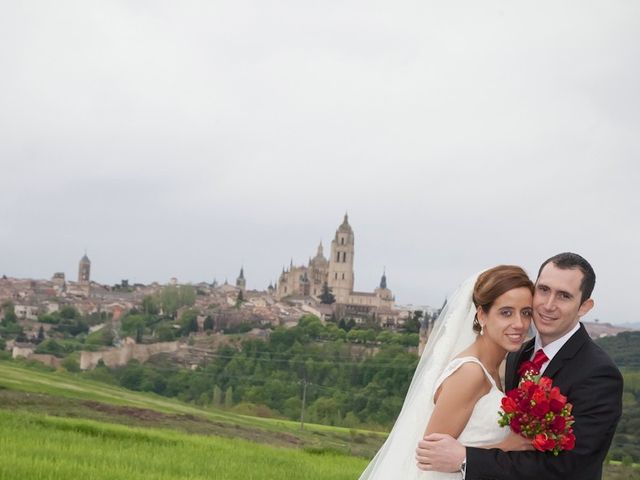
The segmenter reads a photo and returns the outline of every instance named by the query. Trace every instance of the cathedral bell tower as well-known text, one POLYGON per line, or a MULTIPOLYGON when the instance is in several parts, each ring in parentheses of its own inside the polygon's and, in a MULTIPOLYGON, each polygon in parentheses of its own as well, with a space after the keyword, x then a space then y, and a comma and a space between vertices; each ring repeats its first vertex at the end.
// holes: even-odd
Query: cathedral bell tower
POLYGON ((354 272, 353 268, 354 256, 354 236, 353 231, 348 222, 348 215, 345 214, 343 222, 338 228, 331 245, 331 255, 329 261, 328 286, 330 287, 337 302, 345 302, 350 294, 353 292, 354 282, 354 272))
POLYGON ((240 273, 236 280, 236 285, 240 290, 244 292, 246 289, 246 280, 244 276, 244 274, 243 267, 241 267, 240 273))
POLYGON ((89 259, 86 254, 81 258, 79 263, 78 278, 78 282, 84 284, 89 284, 90 280, 90 275, 91 263, 89 259))

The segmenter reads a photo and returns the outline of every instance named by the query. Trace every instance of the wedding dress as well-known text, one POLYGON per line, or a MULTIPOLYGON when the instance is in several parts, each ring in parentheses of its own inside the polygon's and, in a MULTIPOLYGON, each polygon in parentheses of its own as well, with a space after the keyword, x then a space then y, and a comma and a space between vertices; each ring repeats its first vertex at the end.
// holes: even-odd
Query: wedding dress
POLYGON ((473 289, 478 275, 474 275, 463 283, 450 298, 438 318, 417 367, 399 416, 392 430, 384 444, 362 474, 359 480, 438 480, 461 479, 461 473, 424 472, 416 467, 415 450, 423 435, 434 407, 434 393, 440 385, 464 363, 471 362, 479 364, 485 373, 491 385, 491 390, 477 401, 467 424, 458 438, 466 446, 485 446, 500 442, 508 433, 508 429, 498 426, 498 412, 503 394, 499 390, 491 376, 477 358, 473 357, 454 358, 475 340, 475 334, 472 329, 475 307, 472 300, 473 289))

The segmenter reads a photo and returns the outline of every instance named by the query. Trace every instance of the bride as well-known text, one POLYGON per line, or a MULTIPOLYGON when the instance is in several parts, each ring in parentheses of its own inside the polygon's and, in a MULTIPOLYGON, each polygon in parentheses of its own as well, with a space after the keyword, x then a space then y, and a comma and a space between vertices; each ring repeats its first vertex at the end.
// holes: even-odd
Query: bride
POLYGON ((532 316, 533 284, 521 267, 500 265, 467 279, 450 298, 437 320, 416 370, 399 416, 387 440, 362 474, 359 480, 376 479, 382 480, 397 479, 460 479, 460 473, 454 474, 422 471, 417 468, 414 453, 418 442, 424 435, 437 432, 450 434, 466 445, 515 450, 531 449, 531 442, 498 426, 498 412, 503 394, 498 370, 507 353, 517 351, 521 346, 528 331, 532 316))

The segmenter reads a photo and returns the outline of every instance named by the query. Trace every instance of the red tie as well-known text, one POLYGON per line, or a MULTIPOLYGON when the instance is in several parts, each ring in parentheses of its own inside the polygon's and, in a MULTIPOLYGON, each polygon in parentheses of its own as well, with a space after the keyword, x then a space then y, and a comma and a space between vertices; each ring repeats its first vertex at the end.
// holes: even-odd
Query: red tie
POLYGON ((527 372, 533 372, 534 375, 539 375, 542 365, 549 360, 547 356, 542 349, 536 351, 533 360, 523 362, 518 370, 518 375, 523 376, 527 372))
POLYGON ((532 363, 534 364, 538 371, 540 371, 543 364, 549 360, 547 356, 543 350, 542 349, 538 349, 535 353, 532 363))

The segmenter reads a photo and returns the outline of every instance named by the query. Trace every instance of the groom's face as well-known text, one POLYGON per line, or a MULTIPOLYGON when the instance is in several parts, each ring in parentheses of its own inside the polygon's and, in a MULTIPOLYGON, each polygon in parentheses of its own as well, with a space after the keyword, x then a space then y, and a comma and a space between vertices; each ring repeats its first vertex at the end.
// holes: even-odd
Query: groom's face
POLYGON ((580 286, 584 275, 578 268, 561 269, 551 262, 542 269, 536 283, 533 302, 533 320, 543 344, 546 345, 568 333, 578 322, 580 317, 589 311, 593 305, 593 301, 589 299, 582 303, 580 286))

